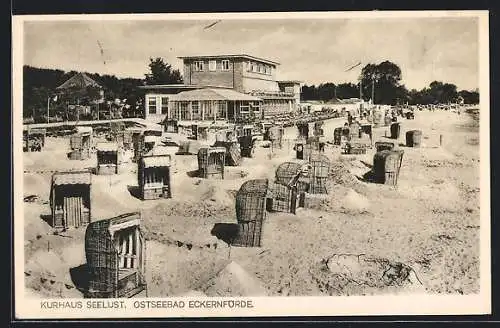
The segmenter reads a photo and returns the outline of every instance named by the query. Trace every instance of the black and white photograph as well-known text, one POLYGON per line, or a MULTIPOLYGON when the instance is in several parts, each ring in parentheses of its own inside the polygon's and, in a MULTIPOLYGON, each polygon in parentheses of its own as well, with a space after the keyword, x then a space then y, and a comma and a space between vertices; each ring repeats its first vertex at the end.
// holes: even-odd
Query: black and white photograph
POLYGON ((32 318, 217 316, 392 314, 490 314, 490 248, 488 11, 433 12, 401 12, 365 12, 13 16, 14 154, 16 313, 32 318))

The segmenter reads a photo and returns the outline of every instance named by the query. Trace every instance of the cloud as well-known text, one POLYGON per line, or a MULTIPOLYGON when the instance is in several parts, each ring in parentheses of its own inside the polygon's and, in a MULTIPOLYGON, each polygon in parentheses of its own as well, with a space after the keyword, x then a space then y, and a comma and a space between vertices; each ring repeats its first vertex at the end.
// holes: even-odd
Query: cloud
POLYGON ((142 78, 146 72, 149 57, 162 57, 176 68, 181 68, 183 62, 176 57, 183 55, 245 53, 281 62, 278 73, 279 77, 302 80, 309 84, 325 82, 356 82, 361 68, 345 72, 348 67, 360 61, 364 64, 389 60, 399 65, 403 73, 403 83, 411 88, 422 88, 435 79, 455 83, 460 88, 472 89, 478 87, 478 27, 476 19, 466 18, 398 18, 394 19, 326 19, 304 20, 299 19, 279 20, 223 20, 208 29, 203 28, 216 20, 156 21, 116 21, 30 22, 25 24, 25 63, 33 66, 57 68, 67 70, 80 70, 142 78), (97 40, 102 44, 105 59, 101 56, 97 40))

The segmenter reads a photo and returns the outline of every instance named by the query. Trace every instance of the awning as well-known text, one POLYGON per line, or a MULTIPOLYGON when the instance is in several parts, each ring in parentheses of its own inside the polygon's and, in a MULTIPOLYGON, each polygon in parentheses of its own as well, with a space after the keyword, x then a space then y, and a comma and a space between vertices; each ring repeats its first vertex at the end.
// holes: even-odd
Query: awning
POLYGON ((46 130, 45 128, 33 128, 28 130, 29 134, 36 135, 45 135, 47 131, 46 130))
POLYGON ((145 168, 158 167, 170 167, 171 159, 170 155, 162 155, 160 156, 153 156, 143 157, 142 159, 145 168))
POLYGON ((185 91, 171 96, 169 100, 172 101, 262 101, 262 99, 257 97, 235 91, 231 89, 215 88, 205 88, 189 91, 185 91))
POLYGON ((134 213, 129 213, 123 214, 119 216, 108 219, 109 221, 109 225, 108 230, 111 236, 113 236, 116 231, 124 230, 125 229, 136 226, 140 226, 141 219, 141 215, 137 212, 132 212, 134 213))
POLYGON ((79 184, 90 185, 91 183, 91 173, 89 172, 58 172, 53 175, 52 180, 54 185, 72 185, 79 184))
POLYGON ((76 129, 76 133, 81 134, 88 133, 92 134, 93 132, 93 131, 92 127, 86 126, 77 126, 76 129))
POLYGON ((146 135, 148 136, 144 136, 144 142, 147 143, 154 143, 158 142, 160 137, 151 135, 146 135))
POLYGON ((115 143, 98 143, 96 146, 97 151, 106 152, 117 152, 118 150, 118 145, 115 143))
POLYGON ((144 130, 144 128, 134 127, 128 127, 130 128, 126 128, 125 132, 126 131, 133 133, 142 133, 144 130))

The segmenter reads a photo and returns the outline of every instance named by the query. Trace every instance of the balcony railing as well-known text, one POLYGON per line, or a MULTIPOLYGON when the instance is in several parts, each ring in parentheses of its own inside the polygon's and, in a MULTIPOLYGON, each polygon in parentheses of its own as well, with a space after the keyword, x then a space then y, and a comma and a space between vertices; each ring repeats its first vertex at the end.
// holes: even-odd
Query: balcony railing
POLYGON ((257 90, 253 90, 249 93, 253 96, 260 97, 258 96, 265 97, 295 97, 295 93, 291 92, 277 91, 267 91, 257 90))

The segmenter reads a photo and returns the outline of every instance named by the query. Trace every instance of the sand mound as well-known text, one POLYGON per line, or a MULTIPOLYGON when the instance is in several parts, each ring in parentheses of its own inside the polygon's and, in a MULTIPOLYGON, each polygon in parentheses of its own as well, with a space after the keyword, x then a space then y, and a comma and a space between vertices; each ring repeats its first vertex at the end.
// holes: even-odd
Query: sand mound
POLYGON ((240 265, 233 261, 232 261, 220 272, 203 287, 203 290, 207 296, 230 296, 234 297, 239 296, 266 296, 266 290, 258 279, 244 270, 240 265))
POLYGON ((434 180, 432 184, 420 185, 405 183, 401 183, 398 187, 398 192, 408 198, 418 200, 424 202, 428 208, 438 207, 446 211, 455 211, 463 205, 461 199, 460 190, 453 183, 437 179, 439 180, 434 180))
POLYGON ((49 251, 40 249, 32 255, 28 261, 25 266, 25 272, 35 272, 43 276, 52 277, 57 276, 58 272, 54 270, 55 264, 60 264, 65 262, 62 257, 53 251, 49 251))
POLYGON ((34 162, 29 156, 24 156, 23 159, 23 165, 24 167, 31 166, 35 163, 34 162))
POLYGON ((51 178, 50 174, 41 175, 39 174, 29 174, 25 173, 23 179, 23 191, 24 195, 31 195, 35 194, 47 199, 47 201, 50 191, 50 184, 51 178))
POLYGON ((317 267, 311 269, 311 273, 317 282, 321 291, 329 295, 368 295, 383 292, 399 293, 403 292, 419 292, 423 291, 423 287, 416 274, 411 267, 403 263, 391 261, 382 258, 368 257, 363 254, 358 255, 354 254, 335 254, 330 257, 321 261, 317 267))
POLYGON ((70 244, 65 246, 61 251, 61 257, 65 259, 67 259, 67 265, 70 267, 76 267, 86 262, 85 249, 85 247, 83 241, 80 243, 70 244))
POLYGON ((364 196, 359 194, 351 188, 343 199, 341 203, 341 207, 345 213, 352 214, 360 214, 368 212, 370 205, 370 201, 364 196))
POLYGON ((172 247, 156 241, 148 240, 146 260, 147 265, 146 275, 148 283, 148 296, 153 297, 184 294, 194 291, 203 291, 200 287, 224 268, 227 264, 227 250, 215 250, 207 251, 193 248, 190 252, 184 248, 172 247))
POLYGON ((201 195, 200 200, 204 201, 208 201, 217 203, 218 205, 225 206, 229 207, 234 205, 235 200, 234 199, 227 190, 225 190, 219 186, 213 185, 209 185, 201 191, 201 195))
POLYGON ((204 293, 200 291, 194 290, 189 290, 189 291, 181 293, 178 295, 175 296, 179 297, 204 297, 208 296, 204 293))

